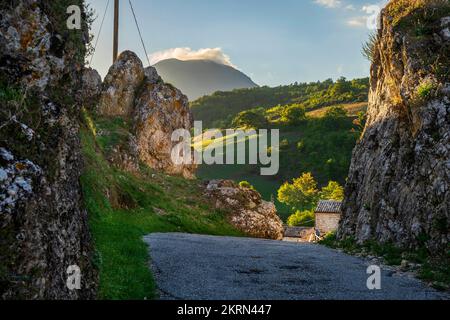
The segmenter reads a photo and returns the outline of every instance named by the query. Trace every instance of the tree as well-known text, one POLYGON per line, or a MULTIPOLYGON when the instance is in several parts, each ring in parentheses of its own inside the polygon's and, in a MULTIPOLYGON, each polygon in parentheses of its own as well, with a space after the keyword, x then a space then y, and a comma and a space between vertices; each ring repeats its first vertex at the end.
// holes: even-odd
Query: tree
POLYGON ((342 118, 346 118, 347 116, 347 112, 343 107, 339 106, 333 106, 326 111, 325 116, 325 117, 330 118, 337 119, 342 118))
POLYGON ((330 181, 326 187, 323 187, 320 193, 320 198, 324 200, 329 200, 342 201, 344 198, 344 189, 339 183, 334 181, 330 181))
POLYGON ((265 111, 265 116, 269 123, 276 123, 282 120, 282 114, 284 109, 285 108, 280 105, 275 106, 265 111))
POLYGON ((318 199, 318 194, 317 183, 311 173, 304 173, 300 178, 293 179, 292 183, 285 182, 278 191, 278 200, 281 202, 286 204, 291 207, 295 210, 300 210, 309 209, 315 205, 318 199))
POLYGON ((299 124, 306 119, 306 112, 304 107, 300 105, 296 104, 292 105, 286 106, 282 112, 282 121, 287 124, 290 125, 297 125, 299 124))
POLYGON ((232 123, 233 127, 237 128, 252 129, 258 129, 265 128, 269 125, 268 124, 267 120, 263 114, 257 110, 247 110, 249 111, 244 111, 238 114, 234 119, 232 123))
POLYGON ((341 76, 331 88, 331 95, 336 96, 338 96, 345 93, 349 91, 350 87, 350 83, 346 81, 346 78, 341 76))
POLYGON ((339 106, 333 106, 326 111, 325 116, 322 120, 323 120, 324 124, 330 129, 336 130, 347 127, 347 123, 352 120, 349 120, 347 112, 343 107, 339 106))

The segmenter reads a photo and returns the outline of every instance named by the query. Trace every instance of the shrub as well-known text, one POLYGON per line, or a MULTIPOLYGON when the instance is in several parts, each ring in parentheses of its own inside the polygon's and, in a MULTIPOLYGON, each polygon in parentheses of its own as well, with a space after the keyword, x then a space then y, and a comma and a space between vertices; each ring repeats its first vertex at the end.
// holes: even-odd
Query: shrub
POLYGON ((298 141, 297 145, 297 149, 298 151, 302 151, 303 150, 305 146, 305 142, 303 140, 299 140, 301 141, 298 141))
POLYGON ((280 142, 280 146, 279 146, 281 150, 287 150, 289 147, 289 141, 288 139, 284 139, 280 142))
POLYGON ((375 61, 374 60, 375 53, 377 41, 378 41, 378 37, 376 33, 373 33, 369 35, 369 39, 363 44, 362 51, 363 56, 369 60, 371 62, 375 61))
POLYGON ((418 86, 417 90, 417 94, 420 98, 425 100, 426 99, 430 98, 436 89, 436 85, 431 81, 424 81, 418 86))
POLYGON ((314 225, 315 220, 315 216, 313 211, 307 211, 309 210, 305 211, 298 211, 294 214, 289 217, 287 222, 289 226, 296 226, 313 227, 314 225))
POLYGON ((232 123, 232 126, 236 128, 255 129, 262 129, 267 127, 268 123, 265 117, 260 110, 255 109, 253 110, 244 111, 238 114, 234 119, 232 123))
POLYGON ((240 187, 246 189, 256 190, 253 185, 252 185, 247 181, 241 181, 239 184, 240 187))
POLYGON ((0 102, 5 103, 9 102, 14 101, 18 102, 22 100, 23 95, 21 91, 19 89, 7 86, 2 84, 1 86, 0 84, 0 102))
POLYGON ((329 232, 331 233, 327 233, 319 242, 319 244, 327 246, 332 248, 336 247, 336 240, 337 240, 336 236, 336 232, 329 232))
POLYGON ((347 118, 348 114, 346 110, 341 106, 333 106, 327 110, 325 116, 327 118, 337 119, 342 118, 347 118))
POLYGON ((306 121, 306 112, 304 107, 300 105, 289 105, 291 106, 286 106, 282 112, 282 122, 283 122, 288 125, 297 125, 301 124, 305 119, 306 121))

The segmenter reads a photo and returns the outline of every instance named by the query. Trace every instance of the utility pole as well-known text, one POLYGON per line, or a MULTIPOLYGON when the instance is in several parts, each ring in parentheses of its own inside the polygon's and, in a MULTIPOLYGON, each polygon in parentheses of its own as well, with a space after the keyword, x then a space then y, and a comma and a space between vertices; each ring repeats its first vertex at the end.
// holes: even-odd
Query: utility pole
POLYGON ((119 0, 113 0, 115 1, 114 8, 114 30, 113 49, 113 63, 116 62, 116 61, 118 57, 118 51, 119 31, 119 0))

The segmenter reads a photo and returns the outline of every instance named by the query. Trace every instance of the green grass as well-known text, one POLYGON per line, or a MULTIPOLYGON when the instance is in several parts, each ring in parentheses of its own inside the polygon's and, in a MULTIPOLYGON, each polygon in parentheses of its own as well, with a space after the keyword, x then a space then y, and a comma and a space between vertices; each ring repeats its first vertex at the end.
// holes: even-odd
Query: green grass
MULTIPOLYGON (((368 103, 367 102, 364 102, 360 103, 354 103, 339 105, 341 107, 347 112, 348 116, 352 117, 356 117, 357 116, 359 112, 366 112, 368 107, 368 103)), ((324 116, 325 116, 326 112, 332 108, 333 107, 324 107, 306 113, 308 116, 314 118, 320 118, 324 116)))
MULTIPOLYGON (((97 263, 100 275, 99 291, 98 298, 103 299, 152 299, 157 298, 154 281, 149 268, 148 250, 142 239, 143 236, 155 232, 182 232, 203 234, 243 236, 237 231, 226 221, 225 214, 211 208, 210 204, 205 201, 201 194, 200 181, 190 181, 177 177, 170 177, 142 166, 139 174, 134 175, 113 168, 105 159, 103 146, 109 148, 112 142, 99 141, 94 134, 98 130, 89 115, 85 114, 85 125, 81 131, 82 148, 85 160, 85 169, 81 179, 85 204, 89 213, 91 229, 97 252, 97 263)), ((108 129, 112 131, 121 130, 122 126, 117 121, 113 121, 108 129)), ((108 127, 108 121, 98 121, 103 128, 108 127)))
POLYGON ((109 151, 115 146, 126 142, 129 135, 130 129, 130 124, 125 120, 121 117, 113 117, 111 118, 100 118, 93 120, 95 123, 94 125, 96 129, 96 137, 97 141, 103 150, 109 151))
POLYGON ((435 18, 435 16, 443 16, 447 15, 450 9, 450 4, 448 0, 394 0, 386 6, 387 13, 392 17, 392 24, 395 28, 397 26, 404 29, 410 28, 410 31, 417 31, 413 27, 417 25, 420 22, 429 21, 435 18))

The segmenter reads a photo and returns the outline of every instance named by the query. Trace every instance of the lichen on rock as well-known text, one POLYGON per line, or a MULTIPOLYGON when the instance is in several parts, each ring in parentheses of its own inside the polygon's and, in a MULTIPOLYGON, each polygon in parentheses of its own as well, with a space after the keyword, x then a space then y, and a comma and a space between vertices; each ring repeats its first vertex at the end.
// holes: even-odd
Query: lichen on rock
POLYGON ((180 165, 174 164, 172 157, 172 151, 176 143, 172 141, 172 134, 175 130, 184 129, 189 132, 193 125, 193 118, 190 111, 187 97, 179 90, 161 81, 154 68, 149 66, 145 73, 151 77, 146 77, 136 100, 134 116, 134 131, 136 138, 139 159, 154 169, 161 170, 169 174, 176 175, 181 175, 186 178, 194 178, 195 165, 183 164, 180 165))
POLYGON ((274 203, 270 202, 264 201, 259 193, 255 190, 241 187, 232 181, 224 180, 213 180, 208 182, 205 191, 205 196, 210 199, 216 208, 227 212, 228 220, 239 230, 252 237, 279 240, 283 240, 284 229, 283 224, 277 213, 274 203))
POLYGON ((449 75, 450 41, 444 36, 450 14, 450 5, 448 1, 419 1, 413 2, 394 0, 389 3, 381 16, 381 25, 374 48, 367 124, 361 138, 354 151, 345 193, 346 198, 343 204, 343 215, 338 234, 339 239, 352 237, 359 241, 376 240, 383 243, 390 242, 407 249, 416 249, 425 245, 432 254, 444 253, 450 240, 450 98, 447 88, 450 82, 449 75))
MULTIPOLYGON (((0 4, 0 92, 9 94, 1 94, 0 129, 0 299, 91 299, 96 297, 97 274, 93 264, 93 249, 88 226, 87 215, 83 205, 81 187, 79 181, 82 168, 78 121, 80 106, 75 99, 81 85, 81 71, 84 63, 85 37, 84 30, 78 30, 69 35, 57 25, 65 25, 67 1, 55 2, 24 0, 0 4), (81 290, 69 290, 66 284, 68 267, 78 265, 82 271, 81 290)), ((83 5, 81 0, 72 0, 71 4, 83 5)))
POLYGON ((40 177, 42 173, 42 169, 29 160, 19 161, 21 160, 16 160, 12 153, 4 148, 0 148, 0 162, 2 165, 0 168, 0 211, 4 215, 3 218, 7 219, 9 215, 16 213, 16 210, 19 202, 28 199, 33 193, 33 179, 40 177))
POLYGON ((111 67, 103 83, 103 88, 98 106, 98 113, 105 116, 129 116, 133 113, 135 100, 137 91, 144 78, 144 69, 141 61, 136 54, 130 51, 125 51, 120 54, 116 62, 111 67))
POLYGON ((186 178, 193 178, 196 167, 192 158, 192 164, 175 164, 172 158, 172 151, 177 142, 172 142, 172 133, 177 130, 182 129, 190 131, 193 125, 193 118, 189 106, 187 97, 179 90, 169 84, 164 83, 154 67, 143 68, 142 63, 134 53, 127 51, 120 55, 118 60, 114 63, 104 81, 103 88, 97 110, 100 117, 121 117, 131 123, 128 138, 125 143, 115 146, 110 158, 114 164, 123 169, 130 171, 137 171, 139 161, 154 169, 173 175, 180 175, 186 178))
POLYGON ((86 68, 83 72, 82 81, 82 98, 84 107, 91 109, 95 108, 102 90, 102 80, 100 74, 94 69, 90 68, 86 68))

